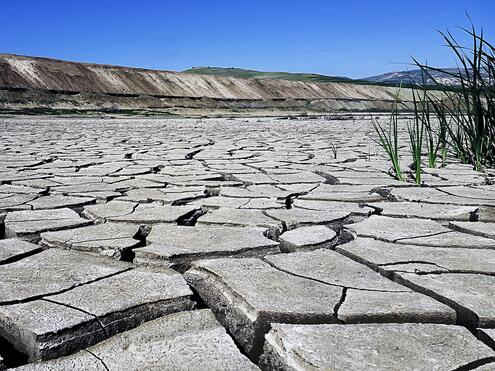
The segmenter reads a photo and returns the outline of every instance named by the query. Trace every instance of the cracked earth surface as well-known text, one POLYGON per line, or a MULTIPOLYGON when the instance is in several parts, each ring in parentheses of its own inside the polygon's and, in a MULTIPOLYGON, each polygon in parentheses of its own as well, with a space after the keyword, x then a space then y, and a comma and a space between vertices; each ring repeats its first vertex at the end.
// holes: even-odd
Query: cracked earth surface
MULTIPOLYGON (((438 169, 425 169, 423 187, 395 180, 389 173, 389 163, 375 143, 369 115, 346 120, 216 119, 69 119, 24 118, 0 119, 0 367, 27 370, 166 370, 310 370, 321 369, 344 370, 495 370, 495 188, 493 171, 475 172, 469 166, 452 162, 438 169)), ((403 164, 412 163, 411 157, 404 153, 403 164)), ((403 119, 401 137, 407 136, 403 119)))

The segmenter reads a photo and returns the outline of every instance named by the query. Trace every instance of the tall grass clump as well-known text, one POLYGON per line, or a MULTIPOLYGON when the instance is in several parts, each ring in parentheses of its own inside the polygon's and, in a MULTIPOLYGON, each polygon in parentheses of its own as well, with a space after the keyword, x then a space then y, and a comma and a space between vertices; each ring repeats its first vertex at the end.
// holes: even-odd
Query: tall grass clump
MULTIPOLYGON (((447 133, 450 122, 446 120, 447 116, 443 115, 445 120, 438 120, 438 116, 444 112, 444 108, 436 102, 429 102, 426 79, 422 73, 422 80, 423 84, 420 88, 412 90, 414 115, 414 119, 416 126, 416 133, 421 133, 421 140, 424 138, 428 163, 428 168, 436 168, 438 164, 438 160, 440 157, 442 165, 445 163, 447 152, 447 133)), ((421 151, 423 144, 423 139, 413 148, 417 151, 421 151)), ((413 158, 416 159, 416 154, 422 154, 413 152, 413 158)), ((411 129, 410 131, 411 147, 412 147, 411 129)))
POLYGON ((387 130, 377 121, 373 121, 373 125, 378 137, 377 143, 384 149, 392 165, 392 169, 397 179, 404 182, 404 176, 401 169, 398 139, 398 118, 397 99, 394 104, 387 130))
POLYGON ((446 156, 447 146, 451 147, 455 156, 462 162, 472 164, 475 169, 479 171, 486 167, 495 167, 495 47, 485 39, 483 31, 477 32, 472 23, 470 29, 462 28, 473 44, 469 47, 461 46, 450 32, 440 32, 447 45, 454 54, 458 64, 457 72, 428 66, 413 59, 422 72, 435 86, 435 90, 427 89, 425 81, 421 87, 424 94, 416 94, 414 115, 425 125, 427 142, 429 166, 434 167, 436 163, 437 154, 439 150, 444 162, 446 156), (434 77, 434 71, 450 77, 457 81, 457 86, 446 85, 434 77), (433 129, 430 120, 430 114, 437 120, 437 128, 433 129))

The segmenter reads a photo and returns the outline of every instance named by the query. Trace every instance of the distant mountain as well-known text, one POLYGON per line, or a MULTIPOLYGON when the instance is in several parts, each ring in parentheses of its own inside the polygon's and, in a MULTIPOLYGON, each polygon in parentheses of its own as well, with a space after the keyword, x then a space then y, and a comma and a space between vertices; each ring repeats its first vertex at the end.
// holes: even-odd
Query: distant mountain
MULTIPOLYGON (((386 73, 381 75, 368 77, 360 80, 378 83, 386 83, 399 85, 400 84, 404 85, 413 83, 418 84, 422 84, 423 80, 423 71, 418 69, 407 71, 403 71, 386 73)), ((454 86, 459 85, 459 80, 455 77, 448 74, 451 73, 458 74, 458 68, 441 68, 449 73, 446 73, 444 73, 430 69, 428 72, 436 81, 438 83, 445 86, 454 86)), ((433 85, 434 81, 426 76, 425 77, 427 85, 433 85)))
POLYGON ((216 76, 223 77, 245 78, 262 79, 286 80, 293 81, 316 82, 352 82, 355 81, 347 77, 335 76, 331 76, 309 73, 299 73, 277 72, 264 72, 260 71, 236 68, 210 67, 195 67, 181 72, 185 73, 216 76))

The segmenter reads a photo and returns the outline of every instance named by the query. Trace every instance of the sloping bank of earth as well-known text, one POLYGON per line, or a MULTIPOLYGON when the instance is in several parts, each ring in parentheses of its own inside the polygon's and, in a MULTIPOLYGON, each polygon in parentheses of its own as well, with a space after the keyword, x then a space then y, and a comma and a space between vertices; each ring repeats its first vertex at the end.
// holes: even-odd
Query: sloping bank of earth
MULTIPOLYGON (((137 114, 219 115, 253 115, 308 114, 341 111, 388 111, 396 97, 397 89, 393 87, 336 82, 325 83, 266 79, 247 79, 193 74, 106 65, 80 63, 44 58, 0 54, 0 113, 53 114, 110 113, 137 114)), ((402 101, 411 101, 410 92, 404 88, 399 94, 402 101)))

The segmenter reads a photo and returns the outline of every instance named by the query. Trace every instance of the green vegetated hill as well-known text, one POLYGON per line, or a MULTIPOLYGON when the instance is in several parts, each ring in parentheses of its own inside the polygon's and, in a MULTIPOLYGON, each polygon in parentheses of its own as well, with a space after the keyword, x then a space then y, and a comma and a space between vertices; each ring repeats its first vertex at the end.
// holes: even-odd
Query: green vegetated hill
POLYGON ((223 77, 244 78, 265 79, 288 80, 293 81, 316 82, 352 82, 353 80, 346 77, 319 75, 321 74, 303 73, 273 72, 265 72, 238 68, 208 67, 194 67, 182 72, 187 73, 217 76, 223 77))
MULTIPOLYGON (((334 76, 320 75, 316 73, 271 72, 267 72, 230 67, 193 67, 181 72, 199 75, 203 75, 223 77, 230 77, 244 79, 273 80, 282 80, 312 82, 337 82, 360 85, 393 86, 393 87, 400 86, 406 88, 410 87, 414 84, 419 84, 421 81, 417 79, 412 79, 413 73, 418 74, 419 70, 410 71, 407 79, 403 77, 401 78, 391 78, 396 77, 402 72, 392 72, 388 74, 361 79, 352 79, 348 77, 340 76, 334 76)), ((427 89, 436 89, 430 80, 427 82, 432 84, 427 89)), ((446 85, 454 85, 456 84, 450 83, 446 85)))

